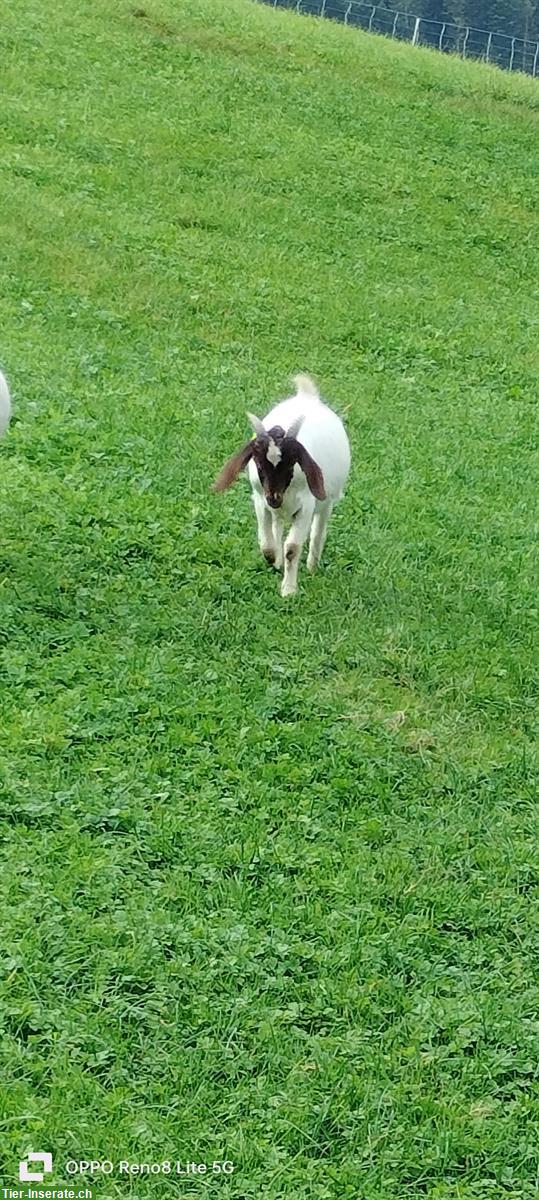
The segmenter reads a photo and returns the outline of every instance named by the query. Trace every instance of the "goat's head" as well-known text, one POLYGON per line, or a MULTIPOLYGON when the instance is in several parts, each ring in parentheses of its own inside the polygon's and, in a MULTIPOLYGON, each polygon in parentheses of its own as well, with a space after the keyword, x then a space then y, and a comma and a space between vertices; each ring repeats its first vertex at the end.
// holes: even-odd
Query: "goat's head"
POLYGON ((267 431, 259 418, 247 413, 255 432, 254 437, 228 460, 213 485, 213 491, 220 492, 231 486, 250 460, 254 461, 267 504, 272 509, 279 509, 283 502, 284 495, 292 480, 295 465, 298 464, 304 473, 311 492, 319 501, 326 498, 323 476, 319 467, 297 437, 304 418, 299 416, 286 431, 278 425, 267 431))

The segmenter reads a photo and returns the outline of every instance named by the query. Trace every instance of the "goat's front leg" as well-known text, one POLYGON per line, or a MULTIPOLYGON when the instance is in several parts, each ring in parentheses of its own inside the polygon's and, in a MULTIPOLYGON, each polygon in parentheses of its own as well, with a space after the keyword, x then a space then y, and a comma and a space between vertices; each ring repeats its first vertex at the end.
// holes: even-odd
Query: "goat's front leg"
POLYGON ((253 499, 257 521, 258 535, 258 540, 261 551, 267 562, 272 565, 277 565, 277 547, 274 538, 274 533, 272 525, 272 515, 271 511, 266 504, 263 496, 258 492, 253 490, 253 499))
POLYGON ((275 556, 274 565, 276 569, 280 569, 283 564, 283 541, 284 531, 282 519, 275 510, 272 514, 272 532, 275 551, 275 556))
POLYGON ((307 568, 309 572, 314 573, 320 561, 327 534, 327 529, 333 506, 332 501, 327 501, 324 505, 315 512, 312 521, 309 546, 309 550, 307 560, 307 568))
POLYGON ((302 503, 301 509, 294 515, 291 527, 284 544, 284 575, 281 587, 281 596, 285 597, 294 594, 297 588, 297 579, 299 563, 304 543, 309 533, 315 505, 307 500, 302 503))

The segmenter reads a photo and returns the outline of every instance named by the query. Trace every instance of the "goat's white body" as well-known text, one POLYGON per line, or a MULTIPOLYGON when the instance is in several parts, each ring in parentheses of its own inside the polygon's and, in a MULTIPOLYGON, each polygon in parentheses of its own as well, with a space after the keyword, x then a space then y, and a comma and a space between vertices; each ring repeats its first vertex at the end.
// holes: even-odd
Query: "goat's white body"
POLYGON ((10 395, 6 379, 0 370, 0 437, 6 430, 10 421, 11 411, 11 404, 10 395))
POLYGON ((342 498, 349 473, 351 460, 349 441, 341 420, 321 399, 313 382, 306 376, 296 376, 297 394, 274 407, 261 422, 267 431, 278 425, 287 431, 297 417, 305 417, 296 438, 306 449, 322 471, 326 500, 318 500, 312 495, 303 472, 296 463, 292 480, 284 494, 282 507, 275 512, 266 503, 255 463, 250 461, 248 468, 258 526, 259 543, 263 553, 279 568, 283 562, 282 540, 284 522, 292 522, 284 547, 284 576, 281 591, 283 596, 296 592, 298 567, 304 541, 310 535, 308 570, 315 571, 325 542, 328 521, 335 503, 342 498))

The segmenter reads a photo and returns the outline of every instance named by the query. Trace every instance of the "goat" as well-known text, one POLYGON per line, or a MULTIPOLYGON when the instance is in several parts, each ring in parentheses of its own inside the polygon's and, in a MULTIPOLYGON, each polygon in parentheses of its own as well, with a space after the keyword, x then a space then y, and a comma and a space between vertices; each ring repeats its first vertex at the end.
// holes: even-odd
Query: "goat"
POLYGON ((9 424, 11 413, 11 403, 9 390, 7 380, 0 370, 0 437, 4 434, 9 424))
POLYGON ((247 412, 255 436, 227 461, 213 485, 214 492, 222 492, 233 484, 242 470, 247 466, 257 521, 259 546, 266 561, 277 569, 285 568, 280 591, 283 597, 294 594, 297 589, 298 568, 304 543, 310 534, 307 568, 312 574, 317 568, 326 539, 328 522, 335 503, 342 498, 350 467, 350 448, 347 434, 339 417, 321 401, 317 387, 308 375, 295 375, 296 395, 280 403, 262 420, 247 412), (285 539, 283 556, 284 521, 292 525, 285 539))

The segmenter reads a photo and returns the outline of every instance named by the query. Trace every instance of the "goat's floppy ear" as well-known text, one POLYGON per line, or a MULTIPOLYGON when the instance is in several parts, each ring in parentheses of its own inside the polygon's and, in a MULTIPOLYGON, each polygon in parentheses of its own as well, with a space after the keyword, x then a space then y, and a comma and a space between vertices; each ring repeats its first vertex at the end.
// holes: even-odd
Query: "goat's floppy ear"
POLYGON ((297 442, 297 462, 305 474, 310 491, 317 499, 322 501, 326 499, 326 494, 323 475, 321 470, 309 453, 302 444, 297 442))
POLYGON ((226 462, 217 478, 212 486, 212 492, 222 492, 231 486, 235 481, 240 473, 246 466, 252 456, 254 447, 254 440, 252 439, 243 447, 237 452, 226 462))

